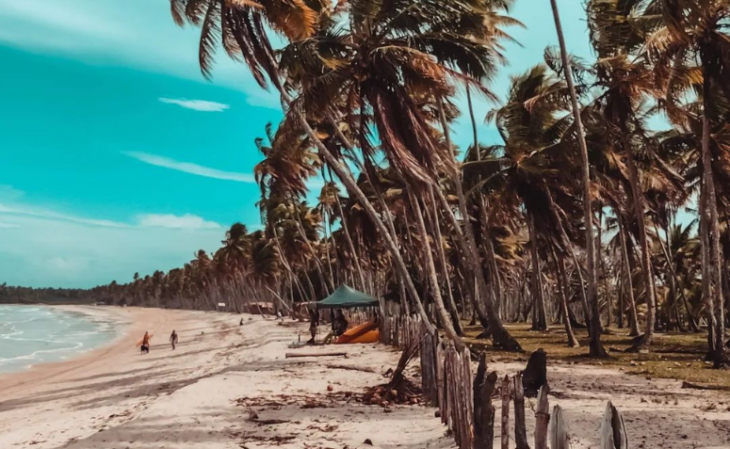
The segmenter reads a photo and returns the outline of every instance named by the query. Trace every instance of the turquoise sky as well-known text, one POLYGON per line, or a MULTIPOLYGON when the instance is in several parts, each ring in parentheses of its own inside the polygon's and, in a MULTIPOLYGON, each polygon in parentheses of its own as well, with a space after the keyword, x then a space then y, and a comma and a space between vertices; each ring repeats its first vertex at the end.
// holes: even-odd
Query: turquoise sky
MULTIPOLYGON (((197 66, 197 30, 177 28, 170 18, 168 0, 0 0, 0 57, 3 81, 0 85, 0 283, 31 286, 88 287, 113 281, 127 282, 137 270, 142 276, 158 269, 169 270, 191 259, 196 249, 216 250, 229 224, 239 220, 254 228, 260 224, 256 207, 258 188, 253 182, 252 168, 261 159, 253 143, 268 122, 278 122, 281 116, 277 97, 258 88, 244 66, 227 61, 221 54, 212 82, 204 81, 197 66)), ((549 0, 519 0, 512 14, 528 27, 511 31, 523 46, 508 45, 509 66, 504 68, 493 89, 503 92, 510 74, 519 73, 540 60, 545 46, 556 44, 549 0)), ((583 7, 577 0, 559 0, 570 52, 590 57, 583 7)), ((453 127, 455 142, 467 144, 471 139, 469 124, 462 120, 453 127)), ((497 142, 496 131, 482 125, 479 136, 484 143, 497 142)), ((479 103, 477 112, 481 118, 492 105, 479 103)))

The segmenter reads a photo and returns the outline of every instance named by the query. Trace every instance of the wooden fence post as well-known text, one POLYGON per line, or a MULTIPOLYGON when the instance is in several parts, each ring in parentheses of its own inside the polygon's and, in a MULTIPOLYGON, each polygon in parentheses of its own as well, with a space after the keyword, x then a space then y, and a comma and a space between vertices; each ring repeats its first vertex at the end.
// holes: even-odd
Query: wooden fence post
POLYGON ((524 385, 523 386, 521 373, 517 373, 513 379, 514 394, 515 436, 516 449, 530 449, 527 437, 525 418, 524 385))
POLYGON ((547 449, 548 424, 550 420, 548 394, 548 389, 546 385, 539 389, 536 413, 536 424, 534 436, 535 442, 535 449, 547 449))
POLYGON ((553 410, 551 422, 550 441, 551 449, 570 449, 570 439, 567 426, 562 408, 558 405, 556 405, 553 410))
POLYGON ((494 426, 495 410, 491 402, 491 397, 494 391, 498 377, 496 372, 492 372, 487 375, 486 354, 482 354, 476 377, 473 384, 474 404, 474 438, 473 449, 492 449, 494 440, 494 426))
POLYGON ((628 449, 628 439, 623 418, 618 410, 613 405, 609 400, 606 407, 606 410, 603 417, 601 428, 601 449, 628 449))
POLYGON ((501 449, 509 449, 509 420, 510 398, 510 381, 508 376, 505 376, 502 382, 501 391, 502 406, 501 413, 501 449))

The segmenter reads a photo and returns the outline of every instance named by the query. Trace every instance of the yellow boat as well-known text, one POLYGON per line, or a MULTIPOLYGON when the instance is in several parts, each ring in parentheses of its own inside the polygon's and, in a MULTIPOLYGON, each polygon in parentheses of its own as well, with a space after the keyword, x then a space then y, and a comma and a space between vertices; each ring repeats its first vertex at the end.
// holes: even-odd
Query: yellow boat
POLYGON ((375 343, 379 341, 379 330, 375 321, 371 321, 349 329, 334 342, 338 344, 371 343, 375 343))

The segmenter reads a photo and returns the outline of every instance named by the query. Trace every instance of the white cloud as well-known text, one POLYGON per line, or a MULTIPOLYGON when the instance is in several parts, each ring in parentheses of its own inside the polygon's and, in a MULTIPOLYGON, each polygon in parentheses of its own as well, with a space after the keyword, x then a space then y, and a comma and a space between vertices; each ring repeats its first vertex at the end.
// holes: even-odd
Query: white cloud
POLYGON ((139 226, 150 227, 157 227, 181 229, 220 229, 221 225, 212 221, 207 221, 201 217, 190 214, 179 216, 172 214, 143 214, 138 217, 139 226))
MULTIPOLYGON (((127 66, 200 82, 207 82, 201 74, 198 61, 199 29, 192 27, 181 28, 175 25, 171 17, 168 0, 126 0, 122 1, 100 0, 0 0, 0 43, 23 49, 67 56, 92 64, 111 64, 115 66, 127 66)), ((279 95, 272 89, 269 93, 258 86, 250 72, 242 63, 232 61, 223 51, 219 51, 213 74, 215 83, 243 92, 249 105, 280 109, 279 95)))
POLYGON ((0 214, 4 214, 31 217, 43 219, 72 222, 77 224, 101 227, 111 227, 120 228, 129 227, 129 225, 124 223, 108 220, 86 218, 57 212, 43 208, 31 207, 20 205, 8 205, 0 203, 0 214))
POLYGON ((202 112, 222 112, 229 109, 231 105, 210 101, 200 100, 175 99, 160 97, 159 102, 176 105, 184 108, 202 112))
POLYGON ((124 154, 147 164, 161 167, 194 175, 217 179, 247 183, 255 183, 255 177, 251 174, 225 171, 203 166, 193 163, 177 161, 177 160, 143 152, 125 152, 124 154))
MULTIPOLYGON (((68 287, 90 287, 113 281, 128 282, 135 271, 145 276, 157 270, 167 271, 191 260, 194 251, 200 248, 213 252, 219 247, 225 230, 217 223, 192 214, 139 214, 127 223, 82 217, 25 204, 0 204, 0 271, 3 281, 13 285, 68 287)), ((252 224, 249 229, 255 229, 256 225, 252 224)))

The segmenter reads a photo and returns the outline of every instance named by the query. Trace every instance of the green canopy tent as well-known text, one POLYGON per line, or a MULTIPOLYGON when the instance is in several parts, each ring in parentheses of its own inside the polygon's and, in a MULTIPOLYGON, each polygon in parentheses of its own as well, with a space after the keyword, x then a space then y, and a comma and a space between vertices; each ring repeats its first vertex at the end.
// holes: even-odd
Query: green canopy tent
POLYGON ((340 309, 366 307, 376 307, 380 304, 378 300, 366 294, 351 288, 343 283, 335 292, 326 298, 314 304, 317 309, 340 309))

